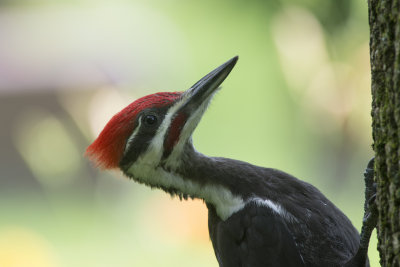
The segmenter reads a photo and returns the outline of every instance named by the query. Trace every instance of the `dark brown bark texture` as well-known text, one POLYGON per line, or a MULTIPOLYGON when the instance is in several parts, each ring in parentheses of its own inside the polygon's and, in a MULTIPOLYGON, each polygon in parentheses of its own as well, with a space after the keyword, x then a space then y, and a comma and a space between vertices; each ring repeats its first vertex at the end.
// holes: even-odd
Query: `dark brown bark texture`
POLYGON ((370 38, 370 51, 372 82, 372 121, 375 158, 375 175, 377 183, 377 204, 379 213, 378 226, 378 249, 380 254, 382 266, 400 266, 400 176, 399 172, 400 156, 400 87, 400 0, 368 0, 369 10, 370 38))

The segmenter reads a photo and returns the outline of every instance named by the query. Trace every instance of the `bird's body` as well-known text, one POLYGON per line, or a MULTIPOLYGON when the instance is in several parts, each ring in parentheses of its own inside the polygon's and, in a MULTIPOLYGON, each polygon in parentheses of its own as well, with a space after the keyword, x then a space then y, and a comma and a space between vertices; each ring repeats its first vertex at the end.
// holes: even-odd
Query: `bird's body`
MULTIPOLYGON (((183 151, 182 167, 177 170, 175 175, 183 177, 185 181, 190 181, 193 188, 189 196, 205 199, 209 212, 209 230, 215 253, 220 265, 229 267, 248 266, 341 266, 356 253, 359 243, 359 234, 344 214, 337 208, 317 189, 313 186, 279 170, 255 166, 245 162, 224 158, 207 157, 197 151, 188 143, 183 151)), ((178 186, 162 189, 172 194, 179 194, 184 190, 178 186)))
MULTIPOLYGON (((208 157, 195 150, 192 144, 191 136, 218 87, 230 72, 238 58, 233 58, 206 76, 185 92, 162 93, 146 96, 137 100, 113 117, 93 144, 88 148, 87 153, 102 168, 120 168, 129 178, 152 187, 160 188, 168 193, 182 197, 198 198, 204 200, 209 210, 209 230, 215 253, 220 266, 226 267, 247 266, 344 266, 357 252, 359 245, 359 234, 347 217, 318 190, 313 186, 281 171, 256 166, 243 162, 226 158, 208 157)), ((355 264, 345 266, 368 266, 367 259, 362 257, 355 264)))
POLYGON ((357 252, 359 241, 359 234, 344 214, 339 210, 314 187, 293 177, 281 171, 249 165, 249 177, 260 175, 265 179, 252 188, 256 194, 249 193, 249 197, 245 202, 245 206, 224 221, 220 219, 212 205, 208 205, 209 213, 209 222, 210 235, 220 266, 342 266, 357 252), (273 184, 273 189, 269 186, 273 184))

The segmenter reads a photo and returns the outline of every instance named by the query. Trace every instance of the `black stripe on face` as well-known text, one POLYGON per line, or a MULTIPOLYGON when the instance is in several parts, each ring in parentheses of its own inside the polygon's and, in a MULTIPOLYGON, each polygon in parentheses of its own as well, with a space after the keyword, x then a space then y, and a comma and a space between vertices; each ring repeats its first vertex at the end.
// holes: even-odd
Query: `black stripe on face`
POLYGON ((156 134, 158 129, 162 123, 165 117, 168 107, 163 107, 161 108, 150 108, 145 110, 138 114, 137 118, 134 123, 134 129, 132 133, 125 142, 130 143, 126 145, 126 149, 121 160, 119 164, 122 171, 127 171, 132 164, 139 158, 139 156, 145 153, 156 134))

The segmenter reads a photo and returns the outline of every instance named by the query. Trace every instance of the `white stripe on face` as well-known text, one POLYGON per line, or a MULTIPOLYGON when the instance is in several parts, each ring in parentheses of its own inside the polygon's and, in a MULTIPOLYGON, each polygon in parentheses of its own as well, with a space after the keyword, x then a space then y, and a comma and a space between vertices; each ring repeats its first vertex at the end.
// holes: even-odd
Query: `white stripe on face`
POLYGON ((174 146, 172 151, 166 160, 165 166, 173 170, 178 169, 180 162, 180 157, 186 143, 190 138, 195 129, 200 121, 210 102, 214 95, 218 90, 217 89, 204 100, 194 113, 190 115, 185 124, 181 132, 178 143, 174 146))
MULTIPOLYGON (((150 167, 155 168, 160 164, 164 149, 163 146, 166 133, 171 123, 172 119, 176 112, 187 100, 188 96, 187 94, 183 94, 181 98, 168 110, 162 122, 158 128, 147 149, 144 153, 140 155, 136 161, 129 167, 128 172, 132 174, 135 178, 140 172, 140 165, 152 166, 150 167)), ((135 128, 136 134, 134 132, 128 141, 131 145, 135 136, 137 133, 135 128)), ((143 178, 147 178, 144 175, 143 178)))
MULTIPOLYGON (((173 172, 169 172, 159 166, 164 150, 164 139, 173 118, 178 110, 186 103, 187 99, 190 95, 186 94, 173 106, 169 109, 151 142, 144 154, 140 155, 136 161, 128 168, 127 173, 137 181, 153 186, 161 186, 165 188, 173 188, 184 194, 186 194, 192 197, 202 199, 209 203, 213 204, 219 217, 224 220, 230 217, 231 215, 244 207, 245 203, 241 197, 233 195, 231 191, 222 186, 214 185, 202 185, 194 181, 189 180, 173 172)), ((188 119, 183 129, 178 143, 176 144, 167 160, 168 167, 175 167, 179 161, 179 157, 185 144, 196 127, 208 105, 209 102, 213 95, 212 93, 188 119)), ((137 134, 136 130, 140 128, 140 124, 128 140, 127 147, 132 143, 137 134)))

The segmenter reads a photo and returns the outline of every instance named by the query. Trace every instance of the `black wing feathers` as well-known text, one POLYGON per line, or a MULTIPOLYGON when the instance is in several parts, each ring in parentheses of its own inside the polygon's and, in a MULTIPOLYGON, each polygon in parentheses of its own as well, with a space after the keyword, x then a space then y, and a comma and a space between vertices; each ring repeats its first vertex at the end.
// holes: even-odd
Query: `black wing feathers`
POLYGON ((209 220, 210 234, 218 261, 221 267, 259 267, 264 266, 278 267, 305 266, 295 244, 292 236, 282 218, 268 207, 256 205, 254 202, 246 205, 243 209, 233 215, 225 221, 219 220, 212 207, 209 207, 209 220))

